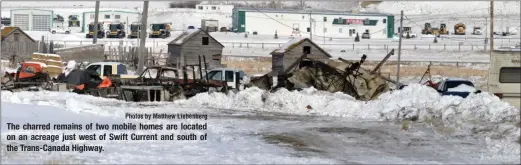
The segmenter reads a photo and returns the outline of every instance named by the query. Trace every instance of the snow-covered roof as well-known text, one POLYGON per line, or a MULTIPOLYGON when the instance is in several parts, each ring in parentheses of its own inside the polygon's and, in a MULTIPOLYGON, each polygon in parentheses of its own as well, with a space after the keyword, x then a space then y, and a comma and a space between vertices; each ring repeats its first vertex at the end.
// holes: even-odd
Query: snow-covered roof
POLYGON ((456 87, 452 88, 448 88, 447 91, 458 92, 476 92, 477 90, 476 88, 465 84, 461 84, 456 87))
POLYGON ((312 14, 333 15, 344 15, 365 16, 394 16, 394 15, 390 13, 370 12, 347 12, 343 11, 325 10, 319 10, 313 9, 312 11, 308 10, 288 9, 279 9, 263 8, 257 9, 259 8, 243 7, 236 7, 235 6, 234 11, 248 11, 253 12, 274 13, 282 13, 303 14, 312 14))
POLYGON ((172 44, 177 45, 183 45, 184 43, 192 38, 201 32, 204 33, 205 33, 223 47, 225 46, 223 45, 214 38, 208 33, 205 32, 205 31, 198 29, 189 29, 185 31, 179 36, 167 44, 170 45, 172 44))
POLYGON ((275 52, 280 53, 284 53, 290 50, 304 41, 304 39, 299 39, 295 38, 290 40, 289 41, 282 45, 280 45, 282 46, 274 51, 275 52))
POLYGON ((280 48, 276 49, 269 54, 278 53, 285 53, 291 50, 302 43, 306 41, 307 41, 317 48, 329 57, 333 57, 330 54, 315 43, 308 38, 302 38, 304 39, 297 38, 293 38, 295 39, 290 40, 286 43, 282 45, 281 46, 280 48))
POLYGON ((189 29, 185 31, 179 36, 169 43, 178 44, 176 45, 181 45, 189 39, 198 33, 201 30, 195 29, 189 29))
POLYGON ((43 56, 56 57, 62 58, 61 57, 61 56, 57 54, 52 54, 38 53, 33 53, 36 54, 43 56))

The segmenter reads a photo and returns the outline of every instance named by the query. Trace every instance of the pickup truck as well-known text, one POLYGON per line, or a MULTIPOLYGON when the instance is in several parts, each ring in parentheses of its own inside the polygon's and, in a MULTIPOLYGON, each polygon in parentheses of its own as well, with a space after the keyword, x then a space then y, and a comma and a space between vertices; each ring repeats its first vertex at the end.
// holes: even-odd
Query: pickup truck
POLYGON ((442 81, 438 83, 437 88, 436 90, 442 95, 446 95, 459 96, 465 98, 471 93, 481 93, 481 90, 477 90, 474 86, 474 84, 468 80, 462 79, 449 78, 442 81))
POLYGON ((125 65, 121 63, 117 62, 95 62, 97 63, 92 63, 87 66, 85 70, 89 70, 97 72, 100 76, 101 79, 105 79, 108 76, 116 76, 122 79, 128 78, 133 79, 139 77, 136 75, 128 75, 127 69, 125 65))
POLYGON ((71 33, 71 29, 67 28, 63 28, 58 26, 59 27, 50 29, 50 32, 53 34, 59 33, 60 34, 69 34, 71 33))
POLYGON ((244 89, 244 84, 246 80, 245 79, 245 74, 242 70, 238 69, 228 68, 217 68, 209 71, 207 75, 208 79, 212 80, 225 81, 230 89, 233 89, 240 90, 244 89))

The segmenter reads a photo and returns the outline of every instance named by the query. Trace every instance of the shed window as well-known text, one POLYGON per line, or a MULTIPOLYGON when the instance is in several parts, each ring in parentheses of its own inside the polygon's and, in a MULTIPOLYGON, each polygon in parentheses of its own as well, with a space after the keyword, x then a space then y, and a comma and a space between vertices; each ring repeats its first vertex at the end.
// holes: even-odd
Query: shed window
POLYGON ((199 11, 200 10, 203 10, 203 7, 202 6, 198 6, 199 11))
POLYGON ((502 83, 521 83, 521 67, 502 67, 500 70, 499 78, 499 82, 502 83))
POLYGON ((383 19, 383 23, 386 23, 386 19, 383 19))
POLYGON ((209 45, 209 38, 207 37, 202 37, 202 45, 209 45))
POLYGON ((211 8, 212 10, 216 10, 216 6, 212 6, 211 8))
POLYGON ((105 20, 106 19, 110 19, 110 15, 104 15, 105 20))
POLYGON ((14 41, 19 41, 19 39, 20 33, 14 33, 14 41))
POLYGON ((326 22, 327 22, 327 17, 323 17, 323 21, 326 22))
POLYGON ((303 49, 303 53, 306 54, 310 54, 311 52, 311 47, 309 46, 304 46, 303 49))
POLYGON ((309 26, 307 29, 307 32, 310 32, 311 30, 311 28, 309 26))
POLYGON ((115 19, 120 19, 122 17, 119 15, 115 15, 115 19))
POLYGON ((305 19, 305 16, 303 14, 302 19, 305 19))

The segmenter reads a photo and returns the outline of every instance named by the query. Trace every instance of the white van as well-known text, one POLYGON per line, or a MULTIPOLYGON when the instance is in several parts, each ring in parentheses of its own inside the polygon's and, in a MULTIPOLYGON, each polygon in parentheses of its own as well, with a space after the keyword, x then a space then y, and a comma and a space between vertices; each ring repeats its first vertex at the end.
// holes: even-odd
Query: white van
POLYGON ((494 50, 491 55, 490 66, 489 70, 488 83, 488 92, 493 94, 497 96, 506 102, 514 106, 518 109, 521 109, 520 103, 521 101, 521 53, 520 49, 511 48, 509 49, 504 49, 494 50))

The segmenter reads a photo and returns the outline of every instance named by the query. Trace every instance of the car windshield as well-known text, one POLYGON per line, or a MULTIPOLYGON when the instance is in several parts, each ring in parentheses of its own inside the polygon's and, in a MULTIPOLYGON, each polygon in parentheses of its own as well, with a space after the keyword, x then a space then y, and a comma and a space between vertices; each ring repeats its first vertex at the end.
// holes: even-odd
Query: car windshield
POLYGON ((89 70, 97 72, 99 74, 101 74, 101 65, 92 65, 90 66, 89 66, 85 69, 88 70, 89 70))
POLYGON ((141 77, 149 79, 155 79, 157 77, 158 69, 156 68, 148 68, 150 69, 146 69, 145 73, 144 71, 143 74, 142 73, 141 77))
POLYGON ((110 30, 112 31, 116 30, 121 29, 121 25, 119 24, 113 24, 115 25, 110 25, 110 30))
POLYGON ((156 31, 161 29, 165 29, 165 25, 163 24, 153 24, 152 26, 152 30, 156 31))
POLYGON ((136 31, 139 30, 139 25, 131 25, 131 29, 132 31, 136 31))
POLYGON ((462 84, 468 85, 469 86, 474 87, 474 86, 471 82, 467 81, 447 81, 445 85, 446 90, 447 89, 452 88, 454 88, 462 84))
MULTIPOLYGON (((89 30, 92 31, 94 30, 94 25, 92 24, 89 25, 89 30)), ((98 30, 100 30, 100 27, 98 23, 98 30)))
POLYGON ((220 71, 210 71, 207 76, 208 76, 208 79, 213 80, 223 80, 222 76, 222 72, 220 71))

